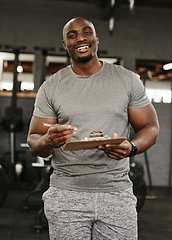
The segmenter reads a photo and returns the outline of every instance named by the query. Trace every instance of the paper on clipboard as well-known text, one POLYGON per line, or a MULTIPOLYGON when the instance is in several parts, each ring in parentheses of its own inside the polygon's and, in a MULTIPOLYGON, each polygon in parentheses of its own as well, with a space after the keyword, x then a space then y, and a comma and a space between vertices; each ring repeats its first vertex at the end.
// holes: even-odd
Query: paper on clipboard
POLYGON ((125 140, 127 138, 125 137, 116 137, 118 138, 110 139, 97 140, 81 141, 73 141, 69 142, 64 146, 64 150, 69 150, 67 151, 74 150, 79 150, 94 149, 98 147, 99 145, 112 144, 119 144, 125 140))

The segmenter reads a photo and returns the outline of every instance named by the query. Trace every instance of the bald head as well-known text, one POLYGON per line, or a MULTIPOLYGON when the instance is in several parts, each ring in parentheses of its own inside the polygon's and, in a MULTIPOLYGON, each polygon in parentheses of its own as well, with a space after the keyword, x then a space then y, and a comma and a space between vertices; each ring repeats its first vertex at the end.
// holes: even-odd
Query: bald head
POLYGON ((86 24, 93 29, 93 30, 96 35, 96 31, 94 26, 92 22, 86 19, 79 17, 77 17, 72 19, 66 23, 63 29, 63 39, 65 42, 66 38, 66 34, 70 28, 73 28, 71 27, 76 26, 84 23, 85 24, 86 24))

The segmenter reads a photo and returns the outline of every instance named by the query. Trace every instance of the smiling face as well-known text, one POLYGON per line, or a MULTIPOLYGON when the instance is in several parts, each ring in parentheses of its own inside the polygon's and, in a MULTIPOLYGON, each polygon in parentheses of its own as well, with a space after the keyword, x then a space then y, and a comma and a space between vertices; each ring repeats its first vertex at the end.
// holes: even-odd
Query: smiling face
POLYGON ((70 21, 64 26, 63 33, 63 43, 65 50, 67 50, 73 61, 81 63, 85 63, 89 61, 94 57, 96 56, 97 58, 97 53, 98 45, 99 41, 94 27, 92 23, 85 19, 81 18, 75 18, 70 21))

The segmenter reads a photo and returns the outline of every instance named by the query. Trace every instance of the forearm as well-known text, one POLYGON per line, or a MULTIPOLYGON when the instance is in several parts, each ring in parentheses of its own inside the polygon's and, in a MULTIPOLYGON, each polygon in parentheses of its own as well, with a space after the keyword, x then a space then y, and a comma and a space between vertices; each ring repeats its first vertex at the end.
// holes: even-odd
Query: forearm
POLYGON ((133 141, 136 145, 138 149, 137 154, 138 154, 142 153, 148 149, 153 145, 156 143, 158 136, 159 132, 159 128, 158 124, 153 124, 155 125, 150 125, 146 126, 135 134, 135 135, 131 141, 133 141))
POLYGON ((47 137, 45 133, 45 135, 35 134, 30 134, 27 139, 27 142, 29 146, 32 153, 38 156, 43 157, 47 157, 51 155, 53 151, 54 148, 47 142, 47 137))

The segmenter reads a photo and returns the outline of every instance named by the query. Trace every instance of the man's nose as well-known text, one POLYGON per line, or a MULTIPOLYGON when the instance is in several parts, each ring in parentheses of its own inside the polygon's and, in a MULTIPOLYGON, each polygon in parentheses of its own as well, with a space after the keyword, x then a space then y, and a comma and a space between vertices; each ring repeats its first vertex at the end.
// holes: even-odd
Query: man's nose
POLYGON ((86 40, 86 38, 83 33, 79 33, 81 34, 78 34, 77 39, 77 41, 82 41, 86 40))

